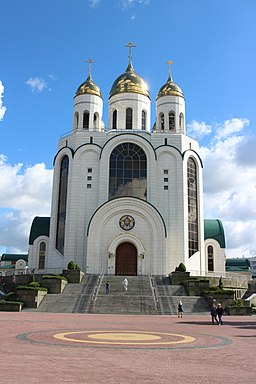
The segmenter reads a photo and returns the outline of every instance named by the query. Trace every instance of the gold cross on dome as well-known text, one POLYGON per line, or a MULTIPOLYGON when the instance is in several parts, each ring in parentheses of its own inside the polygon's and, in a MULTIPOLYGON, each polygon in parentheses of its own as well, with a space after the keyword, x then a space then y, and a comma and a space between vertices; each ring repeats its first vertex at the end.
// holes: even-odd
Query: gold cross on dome
POLYGON ((171 67, 172 64, 174 64, 172 60, 168 60, 166 63, 168 66, 169 77, 172 81, 171 67))
POLYGON ((129 61, 131 64, 132 60, 132 48, 136 47, 136 45, 132 42, 128 42, 128 44, 124 46, 129 48, 129 61))
POLYGON ((88 63, 88 75, 91 76, 91 69, 92 63, 96 62, 92 59, 88 59, 88 60, 85 61, 88 63))

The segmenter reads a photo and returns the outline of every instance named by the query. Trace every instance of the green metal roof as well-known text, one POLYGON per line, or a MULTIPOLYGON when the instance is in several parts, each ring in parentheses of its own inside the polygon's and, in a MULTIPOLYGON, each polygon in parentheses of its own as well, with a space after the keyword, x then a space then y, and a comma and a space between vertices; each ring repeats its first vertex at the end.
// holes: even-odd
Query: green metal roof
POLYGON ((39 216, 35 217, 32 223, 30 232, 29 241, 29 245, 32 245, 36 239, 40 236, 48 236, 49 238, 50 219, 50 217, 37 217, 39 216))
POLYGON ((214 239, 219 243, 221 248, 225 248, 225 235, 223 226, 221 221, 217 219, 205 219, 204 222, 204 239, 214 239))
POLYGON ((10 254, 4 253, 3 255, 2 253, 1 261, 17 262, 18 260, 23 259, 24 261, 28 261, 28 254, 10 254))
POLYGON ((226 259, 226 266, 230 267, 241 268, 249 268, 250 266, 250 261, 248 259, 244 258, 238 258, 234 259, 226 259))

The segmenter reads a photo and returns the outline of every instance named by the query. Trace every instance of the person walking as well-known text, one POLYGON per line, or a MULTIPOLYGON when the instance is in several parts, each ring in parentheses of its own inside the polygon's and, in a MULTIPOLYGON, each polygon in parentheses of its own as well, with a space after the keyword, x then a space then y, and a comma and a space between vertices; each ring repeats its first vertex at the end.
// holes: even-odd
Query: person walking
POLYGON ((109 294, 110 292, 110 285, 109 281, 107 281, 105 286, 105 290, 106 294, 109 294))
POLYGON ((182 318, 183 314, 183 305, 181 300, 178 305, 178 318, 182 318))
POLYGON ((216 311, 218 318, 218 324, 221 325, 223 324, 222 318, 224 310, 223 309, 221 305, 221 303, 218 303, 216 311))
POLYGON ((215 304, 213 302, 212 306, 211 311, 212 324, 214 324, 216 322, 218 325, 217 313, 217 309, 215 304))
POLYGON ((127 291, 128 287, 128 280, 129 279, 125 278, 122 283, 124 287, 124 290, 127 291))

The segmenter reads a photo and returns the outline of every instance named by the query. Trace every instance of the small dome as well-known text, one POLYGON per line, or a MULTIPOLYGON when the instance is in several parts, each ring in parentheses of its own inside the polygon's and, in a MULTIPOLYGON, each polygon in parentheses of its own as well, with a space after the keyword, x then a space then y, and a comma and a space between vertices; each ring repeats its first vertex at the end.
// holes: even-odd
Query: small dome
POLYGON ((164 96, 171 96, 169 95, 184 97, 183 93, 181 89, 178 85, 174 83, 171 76, 169 76, 168 80, 160 89, 157 96, 157 99, 164 96))
POLYGON ((90 74, 89 74, 85 82, 80 85, 76 92, 75 96, 80 95, 86 94, 90 94, 98 96, 102 98, 102 95, 100 89, 93 81, 90 74))
POLYGON ((141 94, 150 98, 150 96, 147 83, 143 79, 142 77, 135 72, 131 63, 132 62, 130 62, 125 72, 118 77, 113 84, 110 93, 110 98, 115 95, 117 94, 124 93, 136 93, 141 94))

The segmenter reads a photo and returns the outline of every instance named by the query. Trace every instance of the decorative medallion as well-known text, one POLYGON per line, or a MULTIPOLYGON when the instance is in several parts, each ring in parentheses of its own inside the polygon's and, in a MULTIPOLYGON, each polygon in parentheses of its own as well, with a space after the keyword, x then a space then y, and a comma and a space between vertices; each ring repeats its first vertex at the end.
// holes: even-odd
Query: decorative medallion
POLYGON ((135 221, 133 217, 129 215, 125 215, 120 218, 119 223, 120 227, 124 230, 130 230, 134 227, 135 223, 135 221))

